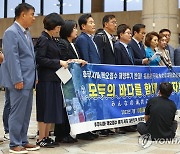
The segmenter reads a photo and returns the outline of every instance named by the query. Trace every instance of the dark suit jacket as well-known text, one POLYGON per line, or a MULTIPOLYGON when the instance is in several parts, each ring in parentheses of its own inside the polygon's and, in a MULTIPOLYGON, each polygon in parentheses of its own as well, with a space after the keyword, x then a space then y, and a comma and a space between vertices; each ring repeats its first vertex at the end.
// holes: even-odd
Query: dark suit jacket
MULTIPOLYGON (((134 65, 131 60, 128 54, 126 49, 125 48, 123 44, 122 44, 118 41, 117 41, 114 46, 115 54, 116 65, 134 65)), ((133 53, 130 54, 132 54, 132 58, 135 59, 133 57, 133 53)))
POLYGON ((75 44, 80 54, 80 58, 87 61, 89 63, 94 63, 98 64, 101 63, 99 52, 97 50, 95 45, 91 39, 86 33, 82 32, 78 37, 76 40, 75 44))
POLYGON ((50 37, 46 32, 42 32, 42 34, 38 40, 35 46, 36 58, 37 65, 38 69, 38 73, 39 81, 56 81, 60 82, 60 80, 58 76, 57 76, 55 72, 61 67, 60 64, 61 55, 60 54, 60 50, 55 40, 50 37))
POLYGON ((76 55, 76 54, 72 46, 69 41, 64 39, 61 39, 57 42, 60 49, 60 54, 63 56, 61 56, 63 60, 74 59, 78 59, 78 57, 79 56, 80 58, 79 52, 77 50, 76 45, 75 47, 77 52, 78 56, 76 55))
POLYGON ((129 46, 130 46, 133 52, 134 57, 135 65, 143 65, 142 62, 143 59, 146 58, 145 55, 145 50, 144 49, 142 50, 141 51, 138 45, 135 41, 134 39, 131 39, 130 43, 129 41, 129 46))
POLYGON ((110 43, 108 37, 105 32, 105 31, 100 32, 103 34, 101 35, 102 34, 98 35, 100 34, 95 35, 94 40, 98 48, 101 58, 101 63, 104 64, 115 64, 115 56, 110 43), (105 39, 101 36, 104 35, 105 37, 105 39))
POLYGON ((174 50, 174 60, 175 66, 180 66, 180 47, 178 47, 178 48, 174 50))

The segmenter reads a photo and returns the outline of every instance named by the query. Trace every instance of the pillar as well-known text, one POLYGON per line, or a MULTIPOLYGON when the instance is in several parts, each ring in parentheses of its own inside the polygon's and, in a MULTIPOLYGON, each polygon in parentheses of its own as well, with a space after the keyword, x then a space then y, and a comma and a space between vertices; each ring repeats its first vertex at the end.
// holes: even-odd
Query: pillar
POLYGON ((143 24, 147 25, 146 26, 146 32, 154 31, 159 32, 160 29, 166 28, 170 30, 171 32, 171 38, 170 43, 173 47, 177 47, 179 42, 178 41, 178 30, 179 24, 178 26, 179 21, 178 4, 178 0, 143 0, 143 4, 142 19, 143 24))

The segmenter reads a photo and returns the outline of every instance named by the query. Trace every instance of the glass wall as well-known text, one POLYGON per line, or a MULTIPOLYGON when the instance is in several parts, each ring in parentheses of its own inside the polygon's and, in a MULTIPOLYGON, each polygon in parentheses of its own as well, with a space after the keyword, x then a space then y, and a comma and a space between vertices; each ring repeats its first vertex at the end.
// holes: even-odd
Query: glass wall
POLYGON ((63 14, 75 14, 80 13, 80 0, 63 0, 63 14))
POLYGON ((18 4, 22 3, 22 0, 14 0, 16 1, 12 0, 8 0, 7 3, 8 1, 7 5, 8 3, 7 12, 7 17, 15 17, 15 8, 18 4))
POLYGON ((1 3, 0 10, 0 18, 4 18, 4 0, 0 0, 0 5, 1 3))
POLYGON ((57 0, 44 0, 44 15, 46 15, 53 12, 58 13, 60 13, 60 9, 59 5, 60 7, 60 2, 57 0))
POLYGON ((104 12, 110 12, 123 11, 124 5, 124 0, 104 0, 104 12))
POLYGON ((127 11, 141 10, 142 10, 142 2, 143 4, 142 0, 127 0, 127 11))
POLYGON ((91 0, 84 0, 83 3, 83 13, 91 13, 91 0))
POLYGON ((38 0, 38 3, 37 0, 26 0, 26 4, 27 3, 31 5, 35 8, 35 15, 39 15, 40 13, 40 0, 38 0))

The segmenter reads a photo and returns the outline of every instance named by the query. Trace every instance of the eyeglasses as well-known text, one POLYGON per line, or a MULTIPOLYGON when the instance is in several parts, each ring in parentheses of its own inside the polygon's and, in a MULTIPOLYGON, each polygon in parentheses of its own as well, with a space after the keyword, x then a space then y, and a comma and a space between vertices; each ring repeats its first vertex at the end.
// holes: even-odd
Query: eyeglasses
POLYGON ((113 21, 109 23, 116 24, 117 24, 117 21, 113 21))
POLYGON ((130 32, 123 32, 129 35, 132 35, 132 33, 130 32))

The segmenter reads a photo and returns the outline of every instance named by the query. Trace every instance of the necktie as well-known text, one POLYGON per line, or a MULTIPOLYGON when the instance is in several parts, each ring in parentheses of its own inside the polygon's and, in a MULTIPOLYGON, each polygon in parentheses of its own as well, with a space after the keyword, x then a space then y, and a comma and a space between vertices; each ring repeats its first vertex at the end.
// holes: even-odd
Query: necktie
POLYGON ((28 30, 25 30, 24 33, 28 43, 29 47, 31 47, 31 40, 28 34, 28 30))
POLYGON ((130 59, 133 65, 134 65, 134 63, 132 55, 132 51, 130 47, 128 45, 127 47, 127 51, 130 59))
POLYGON ((143 46, 142 42, 139 42, 140 50, 143 55, 144 57, 145 55, 144 44, 143 46))
POLYGON ((111 39, 114 45, 115 41, 116 43, 116 38, 112 35, 111 34, 111 39))

